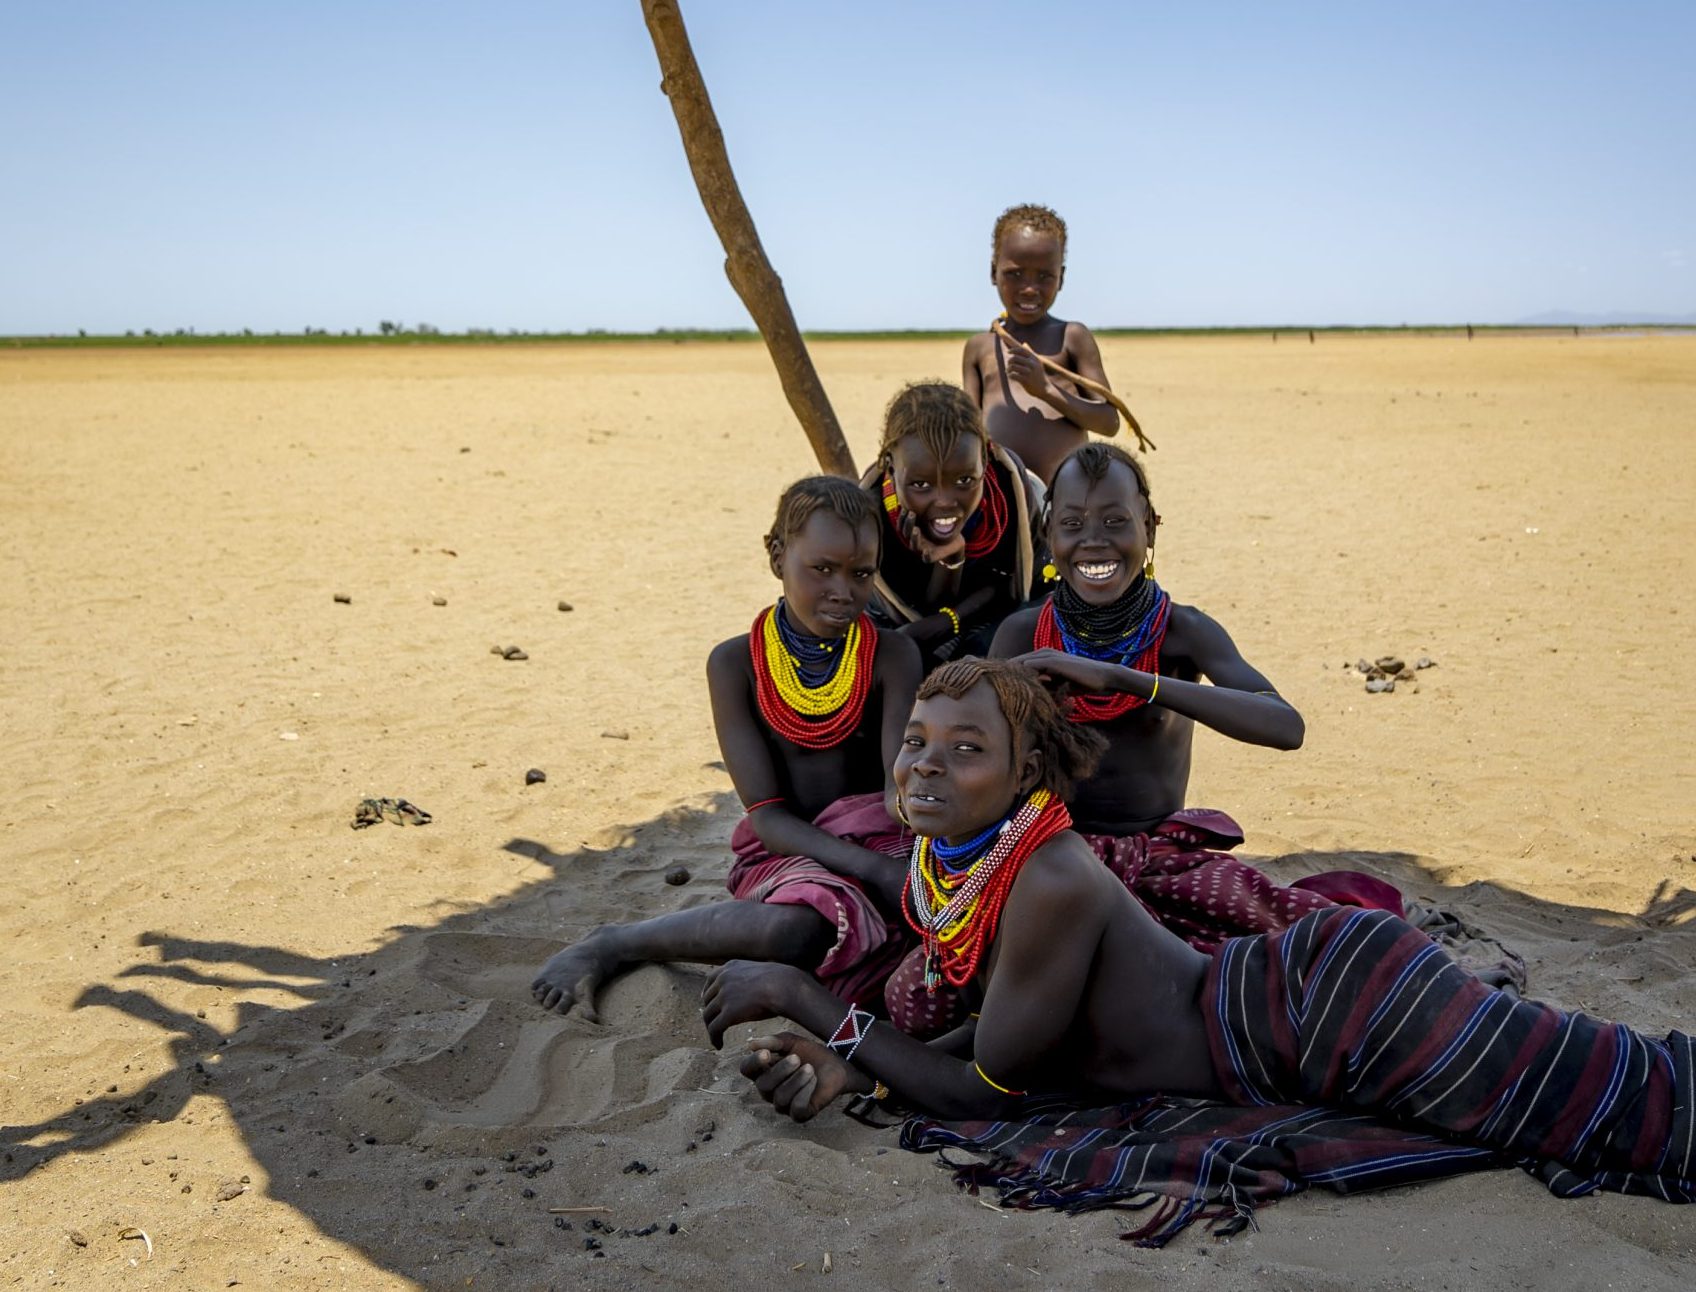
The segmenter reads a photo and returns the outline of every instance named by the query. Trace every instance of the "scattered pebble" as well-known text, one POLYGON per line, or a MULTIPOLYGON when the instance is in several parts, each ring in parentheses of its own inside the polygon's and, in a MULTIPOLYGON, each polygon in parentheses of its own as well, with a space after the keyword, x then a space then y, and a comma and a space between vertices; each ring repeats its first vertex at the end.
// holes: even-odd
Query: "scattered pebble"
POLYGON ((1437 661, 1429 656, 1420 656, 1415 662, 1415 668, 1419 670, 1423 670, 1437 666, 1437 661))
POLYGON ((1380 677, 1368 678, 1365 684, 1365 690, 1370 693, 1386 693, 1395 691, 1395 682, 1392 678, 1380 677))
POLYGON ((333 595, 333 599, 336 603, 345 604, 351 604, 351 594, 338 592, 333 595))
POLYGON ((623 1174, 635 1173, 641 1175, 645 1175, 650 1173, 651 1169, 647 1164, 639 1160, 632 1160, 623 1169, 623 1174))
POLYGON ((1388 655, 1378 658, 1375 662, 1375 667, 1387 675, 1393 675, 1400 672, 1404 666, 1403 662, 1398 656, 1388 655))
POLYGON ((462 454, 468 454, 471 452, 471 448, 468 446, 463 446, 458 450, 462 454))
POLYGON ((90 1244, 88 1238, 80 1230, 72 1229, 68 1231, 68 1237, 71 1242, 78 1247, 86 1247, 90 1244))
POLYGON ((490 653, 496 655, 504 656, 507 648, 498 644, 490 646, 490 653))
POLYGON ((629 741, 630 735, 628 731, 620 730, 606 730, 600 733, 602 738, 629 741))
POLYGON ((507 648, 503 653, 503 658, 507 660, 526 660, 529 658, 526 652, 516 645, 507 648))
POLYGON ((427 1191, 434 1191, 438 1186, 438 1181, 428 1178, 422 1181, 423 1188, 427 1191))
POLYGON ((437 595, 432 598, 432 605, 439 607, 445 607, 448 603, 446 597, 437 595))
POLYGON ((546 782, 547 778, 546 772, 541 769, 532 767, 525 772, 525 781, 526 785, 532 785, 546 782))
POLYGON ((571 612, 574 608, 571 602, 564 600, 560 600, 557 604, 558 611, 563 612, 571 612))
POLYGON ((297 741, 299 737, 298 733, 290 731, 279 733, 279 739, 286 741, 297 741))
POLYGON ((225 1202, 235 1199, 248 1191, 248 1185, 233 1181, 226 1181, 220 1185, 216 1192, 216 1201, 225 1202))
POLYGON ((667 869, 664 875, 665 883, 672 886, 681 886, 687 884, 691 877, 691 873, 686 866, 677 865, 667 869))

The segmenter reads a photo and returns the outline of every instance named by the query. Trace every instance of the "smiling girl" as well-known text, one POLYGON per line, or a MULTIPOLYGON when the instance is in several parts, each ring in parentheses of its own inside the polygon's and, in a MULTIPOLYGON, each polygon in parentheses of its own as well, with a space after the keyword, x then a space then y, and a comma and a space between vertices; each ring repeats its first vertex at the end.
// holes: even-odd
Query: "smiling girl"
POLYGON ((975 406, 960 387, 939 381, 910 384, 888 406, 878 460, 862 479, 862 488, 878 502, 888 521, 877 575, 874 614, 921 646, 926 671, 942 660, 986 651, 1001 620, 1032 597, 1040 543, 1032 528, 1040 497, 1018 457, 989 441, 975 406))

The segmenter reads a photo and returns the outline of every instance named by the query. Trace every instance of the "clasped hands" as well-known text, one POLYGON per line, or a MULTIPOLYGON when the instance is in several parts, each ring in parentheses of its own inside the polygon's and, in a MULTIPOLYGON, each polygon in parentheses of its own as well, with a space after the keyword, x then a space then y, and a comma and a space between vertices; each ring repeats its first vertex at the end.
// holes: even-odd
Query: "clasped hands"
MULTIPOLYGON (((843 1093, 870 1091, 873 1084, 819 1041, 787 1031, 753 1039, 739 1069, 774 1109, 798 1122, 806 1122, 843 1093)), ((725 1032, 733 1025, 783 1015, 792 987, 810 980, 808 975, 789 965, 735 959, 710 972, 703 994, 702 1017, 714 1049, 721 1049, 725 1032)))

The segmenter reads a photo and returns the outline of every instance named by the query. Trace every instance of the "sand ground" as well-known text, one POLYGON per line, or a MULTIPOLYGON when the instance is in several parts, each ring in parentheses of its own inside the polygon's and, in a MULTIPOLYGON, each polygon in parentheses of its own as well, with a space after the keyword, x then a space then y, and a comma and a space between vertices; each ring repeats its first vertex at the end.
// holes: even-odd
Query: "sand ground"
MULTIPOLYGON (((0 855, 4 861, 0 1285, 33 1288, 721 1287, 832 1276, 860 1288, 1687 1288, 1696 1248, 1696 1211, 1615 1196, 1561 1204, 1513 1171, 1349 1200, 1315 1192, 1264 1210, 1259 1230, 1222 1243, 1194 1230, 1160 1253, 1120 1243, 1121 1217, 1002 1213, 956 1192, 934 1164, 833 1113, 806 1130, 778 1123, 702 1039, 693 969, 644 968, 606 992, 602 1025, 541 1015, 526 994, 534 964, 597 922, 716 899, 734 814, 703 695, 703 657, 776 595, 758 546, 779 487, 812 466, 759 346, 699 343, 513 348, 0 352, 0 855), (348 829, 362 795, 404 795, 436 814, 429 828, 348 829), (602 1206, 562 1231, 547 1207, 602 1206), (591 1218, 632 1233, 583 1246, 591 1218), (678 861, 695 873, 680 890, 660 879, 678 861), (527 662, 496 659, 491 644, 524 646, 527 662)), ((1162 584, 1217 616, 1308 718, 1306 748, 1282 755, 1199 735, 1191 802, 1230 810, 1278 876, 1356 864, 1465 912, 1526 954, 1535 994, 1658 1029, 1696 1022, 1696 694, 1684 672, 1696 649, 1696 338, 1323 338, 1312 346, 1285 338, 1109 340, 1105 363, 1153 436, 1162 584), (1368 696, 1344 663, 1389 652, 1436 658, 1415 692, 1368 696)), ((828 343, 815 356, 863 461, 884 402, 903 379, 958 372, 954 343, 828 343)))

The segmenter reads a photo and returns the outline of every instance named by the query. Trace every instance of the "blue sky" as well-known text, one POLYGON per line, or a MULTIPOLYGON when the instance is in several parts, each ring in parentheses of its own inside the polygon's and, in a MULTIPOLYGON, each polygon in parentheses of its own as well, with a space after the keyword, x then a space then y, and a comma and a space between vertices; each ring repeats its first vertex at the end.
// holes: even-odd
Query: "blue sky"
MULTIPOLYGON (((745 196, 805 328, 980 327, 996 308, 987 280, 989 226, 1002 207, 1025 200, 1052 204, 1071 224, 1069 278, 1056 312, 1100 326, 1509 321, 1546 310, 1696 314, 1696 5, 1685 3, 1166 5, 684 0, 684 9, 745 196)), ((567 330, 747 326, 686 167, 637 0, 490 3, 197 3, 30 5, 0 7, 0 332, 373 328, 381 318, 464 327, 567 330)))

